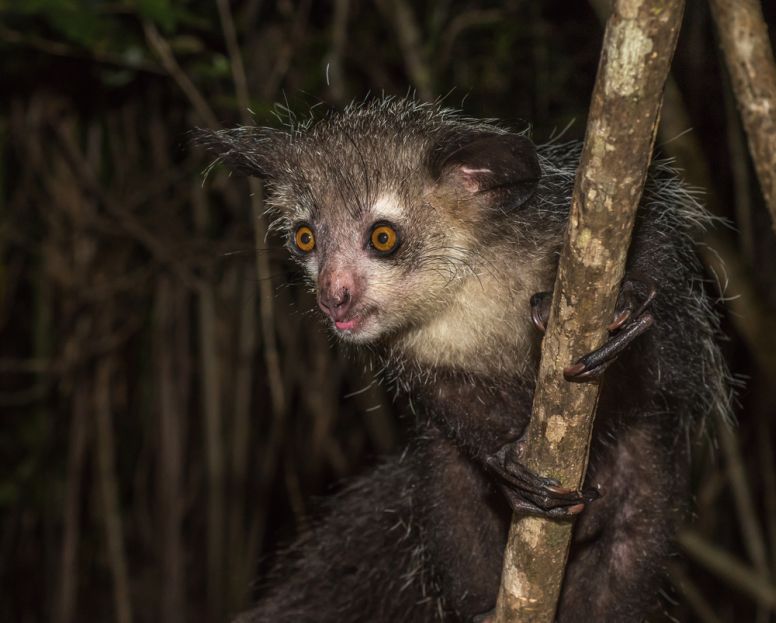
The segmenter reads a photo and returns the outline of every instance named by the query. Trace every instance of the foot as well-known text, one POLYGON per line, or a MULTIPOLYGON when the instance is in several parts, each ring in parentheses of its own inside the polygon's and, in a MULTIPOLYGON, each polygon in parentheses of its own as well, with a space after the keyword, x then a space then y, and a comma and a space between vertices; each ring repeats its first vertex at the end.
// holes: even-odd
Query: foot
MULTIPOLYGON (((625 348, 654 323, 654 317, 646 310, 656 295, 656 286, 650 278, 640 277, 626 279, 621 287, 612 323, 607 327, 611 335, 601 347, 585 355, 564 369, 564 377, 570 382, 585 382, 599 378, 607 368, 625 348)), ((540 292, 531 297, 531 316, 533 324, 544 333, 549 315, 552 295, 550 292, 540 292)))
POLYGON ((579 491, 562 487, 557 480, 537 475, 519 462, 522 449, 521 442, 507 444, 486 459, 486 464, 489 469, 498 479, 497 483, 504 493, 514 512, 546 517, 563 517, 576 515, 583 511, 586 504, 598 498, 600 494, 597 489, 592 488, 579 491))

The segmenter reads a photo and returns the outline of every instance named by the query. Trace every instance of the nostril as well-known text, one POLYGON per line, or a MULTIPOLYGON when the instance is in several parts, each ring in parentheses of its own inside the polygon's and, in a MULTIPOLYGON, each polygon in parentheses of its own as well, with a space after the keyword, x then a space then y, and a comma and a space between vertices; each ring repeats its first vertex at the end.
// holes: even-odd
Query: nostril
POLYGON ((350 294, 349 290, 345 287, 337 298, 336 307, 340 307, 346 305, 350 300, 350 294))
POLYGON ((332 313, 336 310, 338 313, 342 313, 346 311, 351 301, 352 296, 348 288, 343 288, 335 293, 322 293, 319 297, 319 305, 328 313, 332 313))

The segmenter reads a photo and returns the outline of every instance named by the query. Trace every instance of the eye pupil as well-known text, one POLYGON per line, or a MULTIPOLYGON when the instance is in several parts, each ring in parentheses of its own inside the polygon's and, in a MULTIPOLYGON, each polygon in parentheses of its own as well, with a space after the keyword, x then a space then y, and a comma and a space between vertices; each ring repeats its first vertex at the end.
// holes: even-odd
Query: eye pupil
POLYGON ((370 241, 372 248, 381 253, 386 255, 392 252, 397 248, 399 240, 397 232, 391 225, 385 224, 377 224, 372 229, 370 241))
POLYGON ((294 242, 298 251, 305 253, 311 252, 315 246, 315 237, 310 227, 303 225, 298 227, 294 236, 294 242))

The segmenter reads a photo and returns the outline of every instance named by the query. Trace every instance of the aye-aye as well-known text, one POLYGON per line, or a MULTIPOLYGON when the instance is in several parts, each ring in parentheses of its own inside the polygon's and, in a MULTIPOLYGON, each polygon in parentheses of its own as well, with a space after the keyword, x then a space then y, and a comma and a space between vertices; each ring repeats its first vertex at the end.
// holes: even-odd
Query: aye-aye
POLYGON ((689 440, 709 414, 724 415, 728 403, 725 371, 716 342, 719 324, 706 295, 691 236, 708 218, 666 166, 653 165, 637 217, 626 272, 607 344, 565 370, 570 381, 603 380, 585 489, 573 492, 521 466, 519 441, 529 419, 540 346, 579 157, 579 145, 534 145, 527 137, 437 106, 384 97, 288 130, 249 127, 202 133, 199 139, 231 169, 267 180, 268 207, 278 217, 274 224, 316 291, 318 304, 332 331, 345 342, 366 347, 377 360, 388 382, 409 395, 417 415, 416 434, 407 449, 356 480, 328 502, 325 513, 280 558, 264 598, 240 622, 407 622, 487 620, 495 604, 509 519, 513 511, 563 518, 579 513, 558 611, 558 621, 637 622, 655 605, 663 566, 688 499, 689 440))

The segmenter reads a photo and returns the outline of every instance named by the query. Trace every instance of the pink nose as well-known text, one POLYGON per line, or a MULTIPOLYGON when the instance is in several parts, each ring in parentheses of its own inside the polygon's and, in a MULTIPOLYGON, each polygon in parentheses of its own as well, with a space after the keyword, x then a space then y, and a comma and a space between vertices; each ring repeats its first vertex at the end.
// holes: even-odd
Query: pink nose
POLYGON ((334 271, 324 271, 319 277, 318 303, 322 310, 336 322, 343 321, 347 319, 357 298, 357 291, 355 279, 352 272, 336 270, 334 271))

